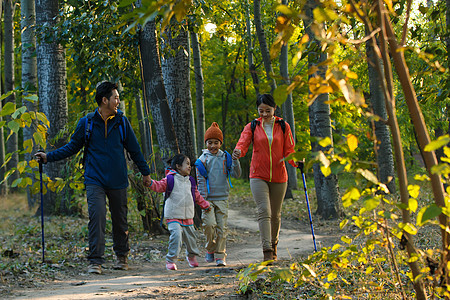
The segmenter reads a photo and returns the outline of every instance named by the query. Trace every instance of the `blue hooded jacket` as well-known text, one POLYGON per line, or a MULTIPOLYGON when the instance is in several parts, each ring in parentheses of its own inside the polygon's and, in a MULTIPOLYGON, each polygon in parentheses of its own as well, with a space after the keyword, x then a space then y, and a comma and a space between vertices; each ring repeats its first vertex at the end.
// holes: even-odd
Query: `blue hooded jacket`
MULTIPOLYGON (((150 170, 144 158, 134 132, 128 120, 119 109, 117 113, 113 118, 108 119, 106 123, 99 113, 97 108, 92 119, 92 131, 85 159, 85 186, 90 184, 101 186, 106 189, 122 189, 128 187, 127 167, 126 160, 124 153, 124 148, 128 151, 132 160, 134 161, 142 175, 146 176, 150 174, 150 170), (124 141, 122 144, 119 124, 121 116, 124 120, 125 132, 124 141)), ((86 130, 85 128, 86 120, 86 116, 80 119, 75 130, 68 144, 47 154, 47 161, 50 162, 61 160, 71 156, 79 152, 84 147, 86 130)))

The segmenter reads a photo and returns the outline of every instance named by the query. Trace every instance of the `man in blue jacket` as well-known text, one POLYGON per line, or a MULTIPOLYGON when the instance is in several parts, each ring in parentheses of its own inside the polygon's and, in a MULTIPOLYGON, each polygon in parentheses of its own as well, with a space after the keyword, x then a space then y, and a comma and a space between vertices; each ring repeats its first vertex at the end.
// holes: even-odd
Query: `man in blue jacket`
POLYGON ((39 152, 34 155, 44 163, 56 161, 69 157, 79 152, 87 142, 84 159, 85 172, 84 174, 89 216, 89 263, 88 273, 102 274, 101 266, 104 262, 106 214, 106 196, 109 201, 109 208, 111 213, 113 236, 113 248, 117 257, 115 269, 128 270, 127 256, 129 251, 127 214, 127 191, 128 183, 126 159, 124 153, 125 148, 143 176, 144 186, 149 186, 151 182, 150 175, 150 170, 144 158, 134 132, 128 120, 118 108, 120 101, 116 83, 103 82, 97 86, 95 98, 99 107, 94 112, 80 119, 74 133, 71 137, 70 142, 64 146, 48 153, 39 152))

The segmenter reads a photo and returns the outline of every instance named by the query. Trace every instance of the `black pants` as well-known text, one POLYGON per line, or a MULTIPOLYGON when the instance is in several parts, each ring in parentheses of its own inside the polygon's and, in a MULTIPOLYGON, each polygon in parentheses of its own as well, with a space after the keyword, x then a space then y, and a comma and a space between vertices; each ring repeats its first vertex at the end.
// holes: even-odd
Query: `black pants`
POLYGON ((88 260, 94 264, 104 264, 105 238, 106 216, 106 196, 109 201, 109 207, 111 214, 113 237, 113 247, 114 251, 117 256, 125 256, 129 253, 127 212, 127 189, 105 189, 99 186, 93 185, 87 185, 86 188, 89 217, 89 222, 88 226, 89 232, 89 253, 88 260))

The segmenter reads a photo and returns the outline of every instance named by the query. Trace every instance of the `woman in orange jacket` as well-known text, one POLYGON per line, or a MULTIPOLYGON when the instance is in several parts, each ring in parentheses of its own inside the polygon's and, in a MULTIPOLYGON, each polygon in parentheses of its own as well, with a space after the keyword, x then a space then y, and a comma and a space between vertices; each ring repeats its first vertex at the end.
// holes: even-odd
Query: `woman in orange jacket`
MULTIPOLYGON (((250 169, 250 187, 257 206, 257 214, 263 250, 264 261, 277 259, 277 247, 280 228, 281 210, 282 204, 286 191, 288 178, 284 160, 284 158, 294 152, 295 145, 289 124, 279 117, 274 116, 276 105, 273 97, 269 94, 258 95, 256 102, 259 118, 246 125, 233 152, 233 159, 237 159, 241 157, 245 156, 251 143, 253 143, 253 151, 250 169)), ((294 166, 296 166, 293 161, 288 161, 294 166)))

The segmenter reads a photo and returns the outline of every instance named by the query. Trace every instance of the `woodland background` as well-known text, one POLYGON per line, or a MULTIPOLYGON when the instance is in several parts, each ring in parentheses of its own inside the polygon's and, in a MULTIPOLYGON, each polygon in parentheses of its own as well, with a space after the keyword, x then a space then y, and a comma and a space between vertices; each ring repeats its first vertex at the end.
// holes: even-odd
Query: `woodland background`
MULTIPOLYGON (((94 93, 97 82, 108 80, 119 83, 122 109, 131 121, 155 178, 162 178, 165 160, 179 151, 195 159, 202 152, 204 131, 213 121, 218 122, 224 134, 224 150, 232 151, 244 126, 257 116, 255 102, 257 93, 272 93, 280 107, 277 113, 290 123, 295 135, 297 152, 293 159, 306 159, 306 171, 314 177, 315 196, 313 200, 316 216, 325 219, 342 219, 341 226, 351 224, 359 229, 366 242, 353 244, 353 237, 343 237, 344 245, 319 251, 311 261, 291 268, 291 277, 275 277, 296 283, 316 281, 330 296, 330 282, 350 282, 341 272, 364 265, 362 275, 385 276, 391 271, 397 275, 391 286, 403 298, 411 294, 423 300, 429 294, 446 295, 448 274, 448 201, 446 187, 450 149, 446 145, 450 141, 448 115, 449 89, 448 71, 450 6, 449 1, 265 1, 111 1, 3 0, 1 4, 1 91, 2 96, 0 154, 1 191, 3 195, 26 192, 29 208, 39 210, 39 173, 32 154, 39 149, 49 151, 66 144, 80 117, 95 109, 94 93), (414 239, 421 227, 432 226, 441 230, 442 246, 432 249, 416 248, 414 239), (320 276, 313 270, 325 262, 333 266, 320 276), (383 251, 387 251, 389 259, 380 264, 383 251), (434 272, 429 261, 437 261, 434 272), (408 250, 402 253, 396 242, 408 250), (412 283, 413 289, 402 288, 412 283), (378 263, 377 268, 365 264, 378 263), (369 261, 369 254, 378 257, 369 261), (363 252, 367 258, 356 257, 363 252)), ((84 201, 82 170, 78 157, 46 165, 44 169, 45 215, 81 215, 84 201)), ((137 201, 144 229, 152 233, 159 232, 159 198, 140 186, 139 175, 130 164, 130 199, 137 201)), ((294 169, 289 169, 289 193, 301 186, 294 169)), ((241 162, 246 179, 250 158, 248 154, 241 162)), ((261 273, 250 268, 246 276, 261 273)))

